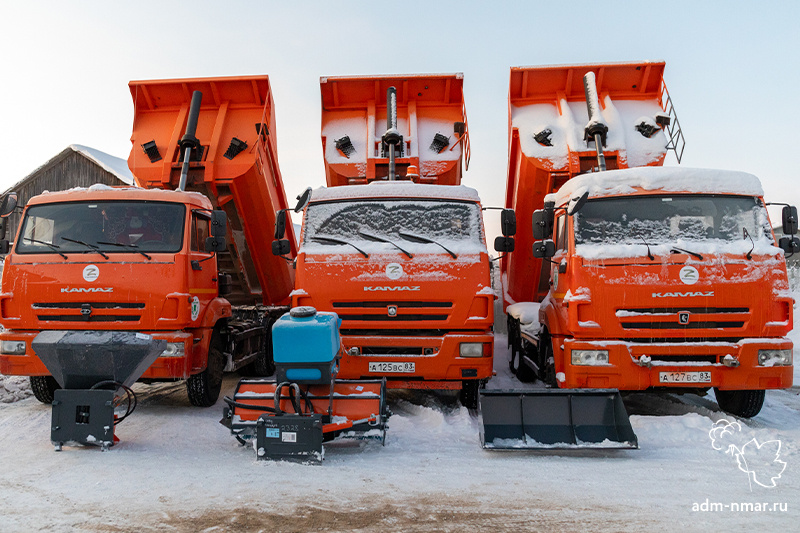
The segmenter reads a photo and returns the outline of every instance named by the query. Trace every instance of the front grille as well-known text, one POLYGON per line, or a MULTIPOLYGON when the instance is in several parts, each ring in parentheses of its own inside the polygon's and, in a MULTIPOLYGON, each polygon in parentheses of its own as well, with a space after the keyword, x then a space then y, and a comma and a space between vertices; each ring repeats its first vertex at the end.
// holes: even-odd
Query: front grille
POLYGON ((34 303, 32 306, 33 309, 80 309, 85 305, 89 305, 93 309, 144 309, 145 303, 115 302, 48 302, 44 303, 34 303))
POLYGON ((369 314, 340 314, 339 317, 344 321, 429 321, 442 321, 447 320, 448 315, 433 315, 411 314, 397 314, 396 316, 369 314))
POLYGON ((705 322, 694 322, 686 324, 681 324, 676 321, 672 322, 622 322, 621 325, 623 329, 656 329, 660 330, 669 329, 675 329, 679 330, 686 329, 710 329, 733 328, 740 328, 744 326, 744 321, 737 321, 715 322, 711 321, 705 322))
POLYGON ((452 308, 452 302, 434 302, 412 301, 372 301, 368 302, 333 302, 333 308, 384 308, 390 306, 395 306, 399 308, 452 308))
POLYGON ((391 355, 398 356, 402 355, 409 356, 413 356, 434 355, 434 352, 432 348, 427 348, 431 353, 425 354, 426 349, 422 347, 392 347, 370 346, 365 346, 360 349, 360 354, 365 356, 374 355, 391 355))
POLYGON ((139 315, 38 315, 38 319, 41 321, 64 322, 132 322, 139 321, 142 317, 139 315))
POLYGON ((628 330, 672 330, 679 331, 709 329, 734 329, 743 328, 746 321, 749 317, 750 309, 746 307, 652 307, 648 308, 636 308, 618 309, 615 314, 619 319, 621 328, 628 330), (680 317, 683 313, 687 313, 687 322, 682 323, 680 317))

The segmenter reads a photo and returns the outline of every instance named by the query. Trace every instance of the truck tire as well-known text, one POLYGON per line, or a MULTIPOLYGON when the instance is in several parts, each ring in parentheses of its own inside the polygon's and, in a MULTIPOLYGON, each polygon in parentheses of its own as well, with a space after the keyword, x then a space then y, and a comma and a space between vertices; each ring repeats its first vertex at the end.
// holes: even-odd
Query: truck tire
POLYGON ((736 390, 732 391, 715 388, 714 390, 718 405, 724 411, 730 414, 744 418, 751 418, 759 413, 763 405, 765 397, 765 390, 736 390))
POLYGON ((462 387, 459 396, 460 401, 463 406, 469 409, 477 409, 478 405, 478 392, 481 384, 481 380, 464 380, 462 383, 462 387))
POLYGON ((546 331, 541 335, 539 358, 539 379, 547 385, 554 388, 558 386, 557 383, 555 374, 554 353, 552 345, 552 339, 546 331))
POLYGON ((264 336, 264 340, 261 351, 252 364, 250 368, 251 373, 259 377, 265 377, 272 376, 275 372, 275 365, 273 355, 273 351, 271 335, 271 329, 275 319, 268 318, 265 324, 266 332, 264 336))
POLYGON ((215 328, 209 346, 208 360, 206 369, 199 373, 191 376, 187 381, 187 390, 189 399, 191 404, 198 407, 208 407, 215 404, 219 396, 221 389, 225 364, 225 357, 223 351, 223 346, 219 330, 215 328))
POLYGON ((52 376, 30 376, 29 380, 32 391, 35 398, 42 403, 51 405, 54 400, 54 392, 62 387, 57 382, 52 376))

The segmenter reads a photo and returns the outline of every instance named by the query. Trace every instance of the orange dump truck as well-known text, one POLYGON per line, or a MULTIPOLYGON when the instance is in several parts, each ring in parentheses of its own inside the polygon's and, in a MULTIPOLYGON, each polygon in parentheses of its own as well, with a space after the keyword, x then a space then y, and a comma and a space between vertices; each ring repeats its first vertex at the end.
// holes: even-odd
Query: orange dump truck
MULTIPOLYGON (((31 348, 31 341, 43 330, 81 331, 91 335, 125 330, 168 341, 167 348, 141 377, 147 381, 186 379, 190 402, 203 407, 216 402, 224 372, 250 365, 255 373, 272 374, 270 323, 288 309, 294 276, 291 263, 270 254, 271 236, 261 230, 275 224, 275 211, 288 208, 276 157, 274 106, 267 76, 130 82, 135 112, 129 165, 140 187, 115 188, 100 186, 41 195, 28 202, 13 246, 6 257, 0 300, 0 373, 30 376, 36 398, 48 403, 59 386, 31 348)), ((297 248, 290 243, 287 254, 293 258, 297 248)))
POLYGON ((386 377, 388 388, 460 390, 463 404, 475 406, 479 385, 492 375, 493 294, 479 198, 475 190, 460 185, 463 165, 469 152, 461 74, 452 75, 322 78, 322 138, 328 187, 314 190, 304 216, 292 306, 311 306, 340 315, 343 352, 338 377, 348 379, 386 377))
MULTIPOLYGON (((797 250, 796 236, 775 243, 758 178, 747 173, 662 167, 667 149, 679 138, 662 78, 664 63, 620 64, 512 69, 510 95, 510 156, 506 206, 515 209, 519 220, 518 249, 502 260, 505 305, 508 314, 511 367, 524 382, 538 377, 554 387, 569 389, 659 390, 704 393, 713 387, 722 410, 749 418, 760 411, 766 389, 786 388, 792 385, 792 343, 786 336, 791 329, 793 301, 789 291, 784 255, 797 250)), ((797 209, 784 207, 784 230, 789 236, 797 232, 797 209)))

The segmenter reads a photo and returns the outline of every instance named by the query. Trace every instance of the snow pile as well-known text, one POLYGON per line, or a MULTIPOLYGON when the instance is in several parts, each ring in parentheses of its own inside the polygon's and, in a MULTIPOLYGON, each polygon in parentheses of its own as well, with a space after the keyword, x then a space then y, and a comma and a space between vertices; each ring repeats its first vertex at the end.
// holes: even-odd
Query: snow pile
POLYGON ((476 202, 481 202, 478 193, 475 189, 464 186, 419 184, 407 181, 375 181, 365 185, 353 185, 333 187, 322 187, 312 190, 312 202, 317 202, 337 200, 383 198, 415 198, 437 200, 450 200, 476 202))
POLYGON ((10 376, 0 375, 0 403, 12 403, 32 396, 32 392, 30 388, 28 376, 10 376))
MULTIPOLYGON (((518 128, 521 149, 527 157, 548 160, 554 169, 567 169, 569 152, 581 152, 594 150, 594 145, 589 146, 583 138, 584 129, 589 121, 589 116, 586 103, 582 101, 568 102, 562 99, 560 103, 562 115, 555 104, 536 104, 524 106, 511 106, 512 127, 518 128), (533 137, 546 130, 550 131, 549 139, 551 146, 542 145, 533 137)), ((609 129, 604 150, 609 151, 619 151, 621 163, 631 166, 645 165, 662 159, 666 153, 666 136, 660 129, 648 139, 635 129, 640 122, 654 123, 654 117, 663 111, 655 101, 614 101, 607 95, 604 101, 605 108, 599 112, 609 129)))
POLYGON ((751 174, 737 171, 676 167, 642 167, 584 174, 571 179, 555 193, 546 196, 545 201, 553 201, 559 206, 588 190, 590 197, 611 196, 618 196, 635 193, 639 190, 665 192, 712 194, 719 193, 762 197, 764 193, 759 179, 751 174))

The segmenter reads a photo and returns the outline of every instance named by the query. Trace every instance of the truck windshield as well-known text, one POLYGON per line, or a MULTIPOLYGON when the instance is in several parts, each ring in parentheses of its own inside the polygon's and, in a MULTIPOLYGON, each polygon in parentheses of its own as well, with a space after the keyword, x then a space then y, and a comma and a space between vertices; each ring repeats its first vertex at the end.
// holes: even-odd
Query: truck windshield
POLYGON ((185 206, 176 203, 137 201, 96 201, 92 202, 67 202, 32 206, 26 212, 15 249, 17 253, 36 253, 59 254, 93 253, 170 252, 177 252, 182 248, 185 206))
POLYGON ((750 237, 754 242, 765 241, 772 245, 772 237, 765 208, 758 198, 726 195, 666 195, 662 196, 631 196, 623 198, 606 198, 590 200, 574 217, 576 245, 585 244, 594 245, 642 244, 643 239, 650 245, 674 245, 678 243, 696 243, 708 250, 708 245, 722 245, 744 241, 751 246, 750 237))
MULTIPOLYGON (((375 236, 394 242, 412 254, 421 253, 441 253, 443 248, 434 243, 410 242, 402 237, 401 233, 411 233, 422 236, 462 253, 486 251, 483 236, 478 205, 470 202, 419 200, 350 200, 338 202, 327 202, 308 205, 303 240, 303 252, 331 253, 331 247, 319 242, 314 242, 315 238, 334 238, 348 241, 369 252, 400 253, 393 244, 376 240, 375 236)), ((344 250, 340 246, 336 253, 340 253, 344 250)))

